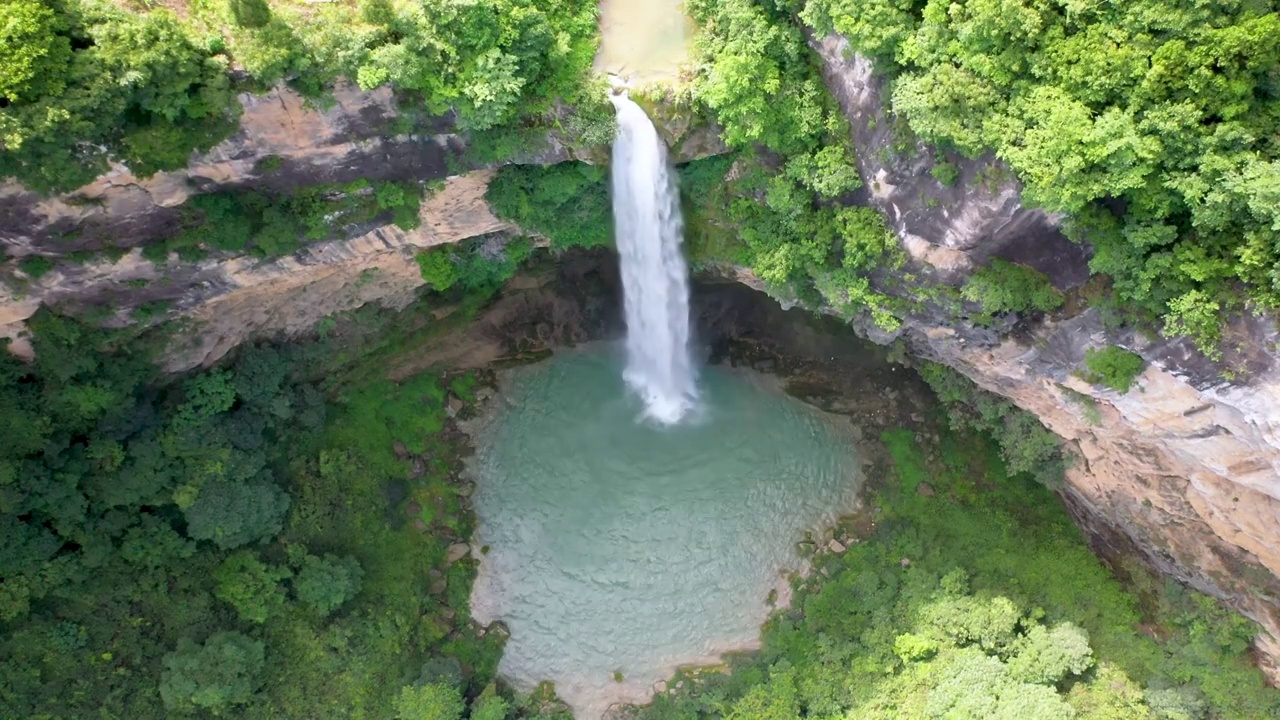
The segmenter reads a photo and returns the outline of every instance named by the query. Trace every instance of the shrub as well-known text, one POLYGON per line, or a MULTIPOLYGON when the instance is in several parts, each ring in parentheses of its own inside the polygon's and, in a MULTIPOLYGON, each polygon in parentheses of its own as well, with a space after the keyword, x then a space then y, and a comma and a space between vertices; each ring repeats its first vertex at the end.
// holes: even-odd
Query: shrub
POLYGON ((165 656, 159 691, 165 706, 173 711, 184 714, 199 710, 211 711, 214 715, 223 715, 233 706, 248 703, 261 683, 265 656, 263 643, 236 632, 220 632, 214 634, 202 645, 185 638, 180 641, 176 650, 165 656))
POLYGON ((935 161, 929 173, 941 184, 948 187, 954 186, 959 177, 959 169, 953 164, 944 160, 935 161))
POLYGON ((38 279, 49 272, 54 268, 55 264, 53 260, 47 257, 35 255, 26 257, 22 259, 19 264, 21 270, 33 279, 38 279))
POLYGON ((577 162, 566 162, 547 167, 530 165, 511 165, 503 167, 489 185, 485 197, 499 217, 511 221, 523 229, 546 236, 554 249, 606 246, 612 243, 612 219, 606 172, 601 168, 577 162))
POLYGON ((1054 288, 1045 275, 1031 268, 994 258, 989 266, 976 271, 960 292, 966 300, 979 303, 986 314, 991 315, 1008 312, 1027 312, 1032 311, 1049 312, 1061 306, 1063 302, 1062 294, 1054 288))
POLYGON ((1070 623, 1062 623, 1049 629, 1037 624, 1015 643, 1015 651, 1009 662, 1011 674, 1017 679, 1026 682, 1050 685, 1057 683, 1069 675, 1079 675, 1093 665, 1093 658, 1087 635, 1084 630, 1070 623))
POLYGON ((244 28, 258 28, 266 25, 271 19, 271 11, 265 0, 228 0, 229 5, 233 20, 237 26, 244 28))
POLYGON ((443 684, 429 684, 420 686, 407 686, 402 689, 395 704, 397 720, 460 720, 465 708, 463 699, 457 689, 443 684))
POLYGON ((323 617, 329 615, 359 592, 363 577, 363 571, 355 558, 348 556, 340 557, 326 553, 323 557, 307 556, 303 561, 293 584, 299 600, 309 606, 323 617))
POLYGON ((447 246, 436 246, 417 255, 416 261, 419 266, 421 275, 431 289, 440 292, 450 289, 458 280, 460 275, 459 269, 453 259, 453 254, 451 248, 447 246))
POLYGON ((1141 356, 1116 346, 1109 346, 1101 349, 1092 348, 1086 349, 1085 360, 1087 372, 1083 374, 1086 381, 1113 389, 1123 394, 1130 390, 1136 378, 1143 370, 1144 362, 1141 356))
POLYGON ((283 605, 285 598, 280 582, 293 574, 286 568, 272 566, 261 562, 256 554, 242 549, 228 557, 213 574, 216 584, 215 595, 235 608, 242 620, 258 623, 265 622, 272 612, 283 605))

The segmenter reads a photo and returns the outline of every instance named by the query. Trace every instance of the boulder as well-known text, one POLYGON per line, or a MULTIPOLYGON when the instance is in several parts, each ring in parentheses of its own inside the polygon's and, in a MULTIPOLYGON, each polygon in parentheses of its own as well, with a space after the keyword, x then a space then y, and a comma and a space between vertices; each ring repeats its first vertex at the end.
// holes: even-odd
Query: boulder
POLYGON ((447 553, 447 562, 452 565, 467 556, 470 552, 470 546, 465 543, 456 543, 449 546, 447 553))

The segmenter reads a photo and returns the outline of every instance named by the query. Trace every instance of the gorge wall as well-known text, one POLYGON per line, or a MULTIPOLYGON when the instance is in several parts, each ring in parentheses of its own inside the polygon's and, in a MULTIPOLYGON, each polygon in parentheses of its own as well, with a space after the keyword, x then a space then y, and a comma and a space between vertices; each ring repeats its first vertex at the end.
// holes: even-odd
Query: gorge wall
MULTIPOLYGON (((1150 338, 1132 330, 1108 330, 1096 310, 1069 307, 1064 311, 1035 324, 1020 324, 1000 334, 937 307, 906 318, 900 331, 889 335, 867 322, 863 332, 882 342, 903 339, 913 354, 948 365, 1033 414, 1066 441, 1074 460, 1067 471, 1063 497, 1098 549, 1104 552, 1136 548, 1153 566, 1207 593, 1224 599, 1267 629, 1259 644, 1272 678, 1280 677, 1280 451, 1280 369, 1277 365, 1277 327, 1268 319, 1252 317, 1233 319, 1222 361, 1210 362, 1185 339, 1150 338), (1147 364, 1134 389, 1122 395, 1078 378, 1086 350, 1113 344, 1141 354, 1147 364)), ((958 182, 946 187, 928 172, 936 156, 922 144, 907 152, 883 152, 892 145, 892 118, 886 117, 884 89, 868 60, 852 54, 845 39, 832 35, 812 42, 823 62, 824 78, 850 120, 862 174, 873 204, 883 211, 922 273, 948 281, 992 256, 1028 265, 1046 274, 1060 290, 1070 290, 1088 281, 1088 248, 1069 242, 1057 228, 1059 218, 1021 206, 1017 182, 994 158, 951 159, 961 173, 958 182)))
MULTIPOLYGON (((41 306, 110 308, 109 323, 128 323, 129 309, 156 300, 172 300, 174 313, 192 321, 165 360, 176 371, 214 362, 238 344, 258 335, 306 333, 326 316, 372 302, 402 307, 423 283, 413 257, 421 248, 517 230, 492 214, 483 197, 492 169, 450 175, 450 161, 466 151, 445 118, 412 134, 401 132, 392 95, 340 87, 328 109, 311 109, 287 89, 245 97, 242 131, 180 171, 141 179, 121 167, 69 195, 43 199, 12 183, 0 186, 0 239, 9 257, 0 286, 0 336, 14 338, 9 351, 29 355, 23 322, 41 306), (445 181, 422 202, 419 227, 407 232, 392 225, 369 227, 342 240, 313 245, 294 255, 272 260, 237 257, 155 264, 142 258, 140 246, 175 229, 178 207, 191 193, 229 187, 289 188, 319 182, 343 182, 359 178, 445 181), (102 255, 86 263, 61 262, 40 278, 26 277, 17 264, 30 254, 57 257, 112 247, 126 251, 117 261, 102 255), (264 174, 262 162, 278 157, 278 170, 264 174)), ((1135 549, 1161 570, 1228 602, 1266 628, 1259 647, 1274 678, 1280 668, 1280 402, 1276 326, 1258 317, 1234 320, 1223 361, 1210 363, 1186 341, 1143 337, 1131 330, 1107 330, 1095 310, 1077 307, 1036 323, 981 328, 947 308, 927 304, 892 334, 855 320, 863 333, 878 342, 904 341, 914 354, 949 365, 1042 419, 1074 452, 1062 493, 1083 527, 1103 552, 1135 549), (1119 344, 1141 354, 1148 364, 1134 389, 1123 396, 1077 378, 1086 348, 1119 344), (1096 405, 1096 415, 1080 399, 1083 395, 1096 405)), ((992 256, 1023 263, 1045 272, 1061 290, 1078 287, 1088 279, 1088 248, 1073 244, 1057 230, 1058 218, 1022 207, 1016 182, 994 159, 956 160, 960 180, 946 187, 928 173, 935 156, 926 148, 887 152, 894 141, 880 83, 868 61, 850 56, 843 40, 834 36, 814 41, 828 84, 851 121, 868 202, 883 210, 910 255, 921 283, 954 283, 992 256)), ((715 150, 705 138, 676 153, 685 158, 715 150)), ((534 159, 545 163, 567 159, 571 153, 558 146, 534 159)), ((758 285, 744 270, 739 279, 758 285)), ((910 285, 892 292, 914 294, 910 285)))

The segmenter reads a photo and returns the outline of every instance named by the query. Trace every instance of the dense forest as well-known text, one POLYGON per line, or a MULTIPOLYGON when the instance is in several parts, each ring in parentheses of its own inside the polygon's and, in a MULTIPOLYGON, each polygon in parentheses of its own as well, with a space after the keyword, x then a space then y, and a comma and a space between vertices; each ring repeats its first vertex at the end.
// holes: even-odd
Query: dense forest
MULTIPOLYGON (((245 347, 225 366, 171 381, 158 376, 150 360, 164 337, 96 329, 44 311, 31 320, 39 356, 31 365, 0 354, 0 418, 7 441, 0 456, 4 583, 0 587, 0 716, 17 718, 338 717, 413 720, 566 716, 551 687, 521 695, 495 681, 504 633, 472 624, 467 606, 475 562, 449 555, 473 524, 458 463, 466 445, 449 418, 467 412, 478 391, 474 374, 420 375, 396 383, 383 379, 386 365, 469 320, 529 251, 497 259, 482 273, 478 252, 459 249, 470 270, 437 280, 450 294, 430 293, 401 314, 369 308, 337 319, 312 342, 245 347), (443 321, 432 315, 440 306, 457 309, 443 321)), ((1255 626, 1210 600, 1127 564, 1114 576, 1088 549, 1053 493, 1056 447, 1035 420, 938 365, 921 370, 949 411, 952 427, 935 445, 904 429, 882 437, 892 461, 874 489, 875 528, 841 554, 821 553, 791 608, 774 616, 765 629, 763 652, 729 658, 730 673, 703 671, 637 714, 641 718, 733 718, 860 717, 1203 719, 1265 718, 1280 712, 1280 694, 1266 688, 1247 651, 1255 626)))
MULTIPOLYGON (((27 364, 0 353, 0 718, 52 720, 231 717, 441 720, 566 716, 551 687, 518 694, 495 678, 503 635, 473 625, 467 603, 475 563, 449 555, 473 525, 457 463, 465 448, 450 419, 474 401, 477 377, 466 373, 386 380, 381 363, 467 320, 524 263, 611 242, 606 171, 593 165, 503 166, 487 192, 495 212, 550 241, 544 252, 527 239, 432 249, 417 258, 429 287, 403 315, 370 308, 326 321, 312 341, 244 347, 219 367, 170 378, 155 369, 166 330, 107 329, 44 309, 29 321, 37 359, 27 364)), ((1073 239, 1093 245, 1092 269, 1107 291, 1093 299, 1127 322, 1191 337, 1215 355, 1224 312, 1273 312, 1280 300, 1280 18, 1270 0, 1083 2, 1075 0, 688 0, 699 30, 688 84, 638 98, 718 122, 731 153, 680 167, 692 263, 748 265, 775 290, 895 327, 921 302, 977 306, 976 319, 1056 310, 1064 296, 1030 268, 996 261, 959 288, 919 286, 908 300, 894 286, 918 281, 879 213, 847 202, 860 183, 847 121, 823 85, 808 37, 838 31, 886 77, 901 147, 931 144, 938 183, 953 182, 943 158, 994 153, 1023 181, 1027 202, 1065 215, 1073 239)), ((938 718, 1222 720, 1280 717, 1280 699, 1249 661, 1254 626, 1208 599, 1130 565, 1110 570, 1090 553, 1052 491, 1064 463, 1054 438, 1033 418, 934 365, 920 368, 953 420, 936 447, 902 429, 881 438, 891 460, 873 491, 878 529, 841 554, 819 553, 792 606, 765 625, 763 651, 729 660, 730 672, 688 673, 684 687, 635 712, 639 718, 938 718)), ((119 160, 140 176, 180 166, 236 131, 239 94, 286 83, 321 106, 337 81, 394 88, 406 125, 446 115, 470 141, 468 161, 489 164, 527 151, 551 132, 583 146, 606 144, 612 133, 602 80, 591 75, 597 8, 591 0, 0 0, 0 173, 42 193, 71 191, 119 160)), ((411 183, 358 183, 281 195, 240 190, 193 196, 176 235, 143 250, 152 260, 220 253, 280 255, 339 234, 338 224, 382 218, 411 227, 423 188, 411 183)), ((1094 381, 1126 391, 1142 360, 1115 348, 1090 357, 1094 381)), ((29 257, 22 269, 37 277, 50 261, 29 257)))
MULTIPOLYGON (((471 561, 446 558, 448 543, 468 537, 472 521, 457 474, 458 439, 444 431, 447 398, 469 403, 475 377, 422 375, 397 385, 381 378, 369 364, 342 364, 347 344, 374 362, 412 339, 377 312, 347 317, 327 339, 305 345, 245 348, 227 367, 161 383, 151 362, 154 341, 95 329, 44 311, 31 320, 39 358, 29 366, 0 353, 0 419, 6 440, 0 453, 0 486, 3 498, 0 604, 0 716, 11 718, 323 717, 422 718, 431 702, 457 702, 466 689, 490 715, 507 706, 490 685, 502 642, 497 634, 479 638, 468 617, 471 561), (437 698, 421 687, 447 683, 448 692, 437 698)), ((415 315, 398 319, 404 326, 422 325, 415 315)))

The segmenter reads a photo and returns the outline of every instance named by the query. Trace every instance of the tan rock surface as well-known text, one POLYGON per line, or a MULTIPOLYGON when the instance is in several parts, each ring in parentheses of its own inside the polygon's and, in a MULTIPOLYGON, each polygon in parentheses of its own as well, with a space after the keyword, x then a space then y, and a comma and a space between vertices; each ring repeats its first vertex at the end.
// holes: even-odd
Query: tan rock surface
POLYGON ((1054 337, 1069 330, 1048 323, 1023 342, 1006 341, 991 351, 966 347, 953 337, 924 334, 931 354, 957 368, 983 387, 1003 395, 1038 417, 1080 457, 1067 469, 1065 494, 1072 508, 1085 509, 1094 517, 1081 518, 1086 529, 1098 522, 1127 536, 1152 564, 1199 589, 1219 597, 1260 623, 1267 633, 1258 641, 1270 675, 1280 677, 1276 661, 1280 648, 1280 450, 1272 430, 1280 416, 1280 403, 1260 404, 1256 398, 1273 398, 1280 389, 1280 372, 1256 378, 1246 387, 1198 389, 1185 377, 1154 364, 1147 367, 1131 391, 1123 395, 1060 373, 1062 363, 1046 355, 1054 337), (1095 418, 1089 418, 1078 400, 1065 395, 1063 385, 1091 397, 1099 409, 1095 418))
POLYGON ((39 199, 11 180, 0 185, 0 197, 31 195, 30 208, 45 226, 63 220, 82 221, 94 216, 124 217, 141 214, 158 207, 173 207, 184 203, 195 189, 197 184, 223 184, 242 181, 255 175, 255 165, 264 157, 272 156, 312 164, 334 164, 353 154, 374 152, 382 142, 380 138, 352 139, 352 127, 369 118, 390 118, 396 110, 390 89, 383 88, 368 93, 349 85, 340 85, 334 89, 332 105, 323 109, 308 107, 307 100, 284 86, 259 95, 243 94, 239 97, 243 109, 240 131, 206 153, 195 156, 186 169, 139 178, 122 165, 115 164, 110 171, 72 193, 39 199))

